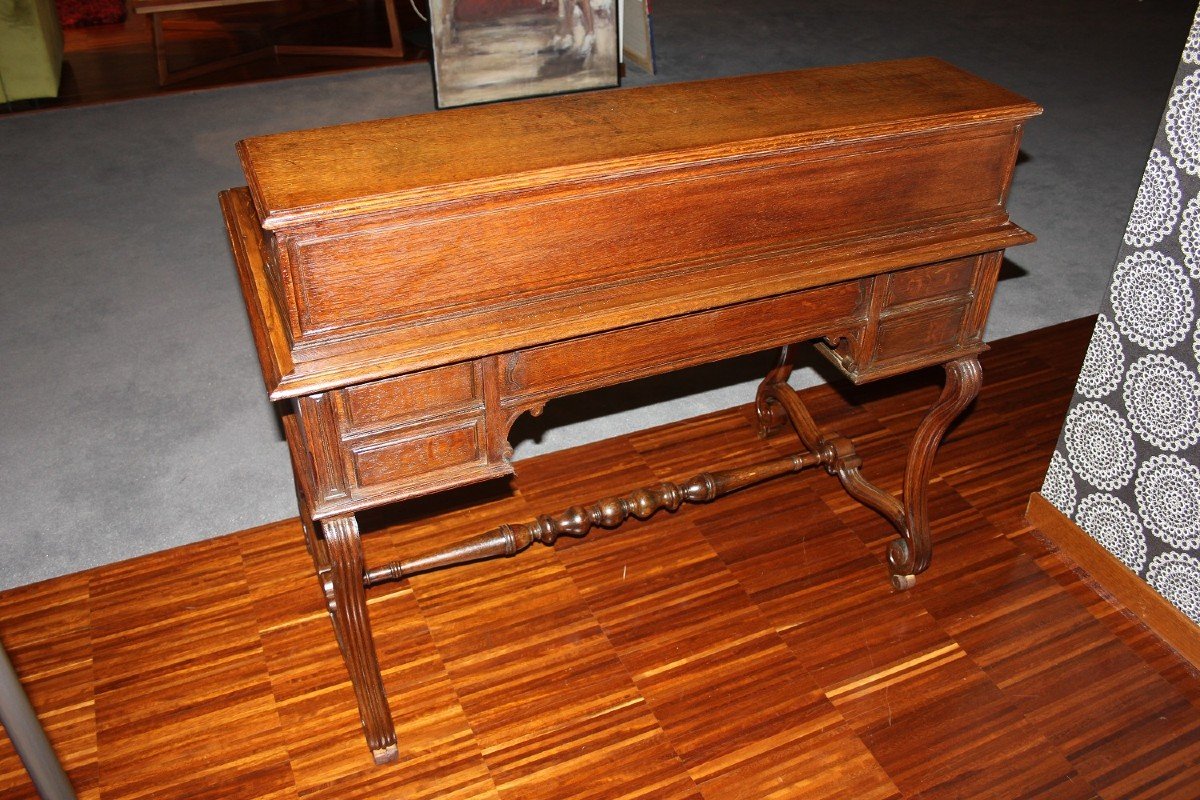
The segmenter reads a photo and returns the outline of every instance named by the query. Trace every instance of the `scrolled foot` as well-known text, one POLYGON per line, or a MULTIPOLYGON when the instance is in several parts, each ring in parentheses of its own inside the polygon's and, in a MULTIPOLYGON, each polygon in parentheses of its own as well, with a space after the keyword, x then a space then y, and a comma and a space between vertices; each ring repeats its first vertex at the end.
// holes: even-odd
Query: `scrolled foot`
POLYGON ((756 404, 756 412, 757 420, 756 431, 759 439, 767 439, 781 430, 788 420, 786 412, 770 394, 770 387, 766 388, 760 388, 756 404))
POLYGON ((914 560, 907 539, 895 539, 888 545, 887 559, 891 582, 896 591, 906 591, 914 587, 916 582, 916 574, 922 571, 914 560))

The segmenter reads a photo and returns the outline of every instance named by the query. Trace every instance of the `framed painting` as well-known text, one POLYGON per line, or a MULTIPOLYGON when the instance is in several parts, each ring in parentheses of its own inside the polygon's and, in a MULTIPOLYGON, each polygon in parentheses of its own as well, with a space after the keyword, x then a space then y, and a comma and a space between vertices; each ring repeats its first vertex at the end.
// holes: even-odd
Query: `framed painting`
POLYGON ((430 0, 437 105, 441 108, 618 85, 618 42, 615 0, 430 0))

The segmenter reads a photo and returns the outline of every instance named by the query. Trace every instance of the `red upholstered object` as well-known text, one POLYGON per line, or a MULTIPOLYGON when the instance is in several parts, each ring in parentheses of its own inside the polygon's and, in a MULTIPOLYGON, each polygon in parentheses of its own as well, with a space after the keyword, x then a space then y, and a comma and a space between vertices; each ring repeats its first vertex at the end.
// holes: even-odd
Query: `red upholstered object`
POLYGON ((123 22, 126 17, 126 10, 123 0, 55 0, 61 26, 67 28, 123 22))

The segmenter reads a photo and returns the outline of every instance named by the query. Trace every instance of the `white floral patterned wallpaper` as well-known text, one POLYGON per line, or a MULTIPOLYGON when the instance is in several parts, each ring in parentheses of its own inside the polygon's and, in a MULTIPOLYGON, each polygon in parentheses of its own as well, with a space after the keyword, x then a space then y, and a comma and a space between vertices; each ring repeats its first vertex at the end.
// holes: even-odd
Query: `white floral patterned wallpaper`
POLYGON ((1198 10, 1130 218, 1108 292, 1101 309, 1071 405, 1040 493, 1190 618, 1200 624, 1200 334, 1196 308, 1200 282, 1200 14, 1198 10))

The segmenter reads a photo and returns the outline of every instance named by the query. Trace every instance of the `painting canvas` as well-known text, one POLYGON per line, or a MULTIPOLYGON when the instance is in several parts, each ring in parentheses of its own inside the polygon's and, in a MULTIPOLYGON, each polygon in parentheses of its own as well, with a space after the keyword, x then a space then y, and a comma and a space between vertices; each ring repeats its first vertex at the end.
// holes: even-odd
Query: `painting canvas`
POLYGON ((616 0, 430 0, 437 103, 441 108, 513 98, 549 94, 618 85, 616 0))

